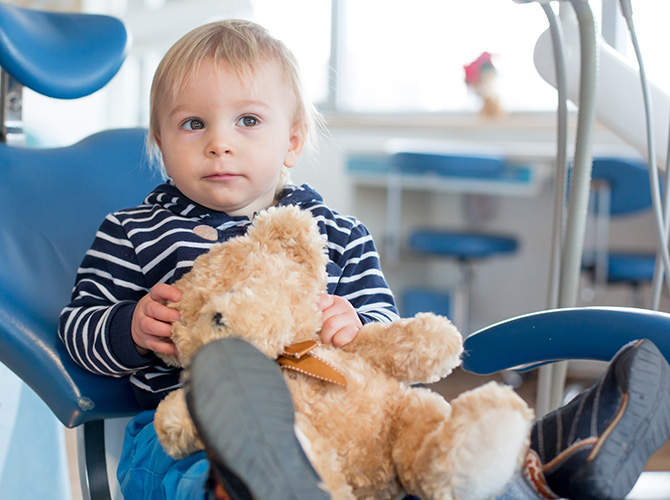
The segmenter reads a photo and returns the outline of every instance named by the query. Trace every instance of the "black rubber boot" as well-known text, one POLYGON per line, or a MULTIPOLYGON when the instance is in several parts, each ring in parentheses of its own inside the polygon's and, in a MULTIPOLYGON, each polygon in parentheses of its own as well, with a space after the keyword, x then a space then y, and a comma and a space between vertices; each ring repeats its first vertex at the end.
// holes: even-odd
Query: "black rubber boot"
POLYGON ((548 486, 560 497, 577 500, 623 499, 635 484, 651 455, 667 441, 670 435, 670 368, 665 358, 650 340, 641 340, 627 344, 615 355, 606 371, 593 386, 576 397, 570 403, 537 421, 531 433, 531 447, 539 456, 548 486))

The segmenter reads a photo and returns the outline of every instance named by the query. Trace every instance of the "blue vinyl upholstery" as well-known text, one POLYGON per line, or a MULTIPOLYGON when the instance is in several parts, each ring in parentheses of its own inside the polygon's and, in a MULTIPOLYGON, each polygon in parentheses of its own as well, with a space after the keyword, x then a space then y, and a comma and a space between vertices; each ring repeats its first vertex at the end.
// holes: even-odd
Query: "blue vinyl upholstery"
MULTIPOLYGON (((103 218, 108 212, 139 203, 160 178, 145 162, 145 129, 129 129, 103 132, 70 147, 35 150, 0 144, 0 360, 34 390, 64 425, 78 428, 78 459, 83 498, 94 500, 111 500, 113 484, 108 477, 107 460, 115 461, 114 453, 108 456, 105 436, 108 422, 123 422, 116 417, 133 415, 140 410, 127 378, 113 379, 92 374, 74 363, 58 337, 57 326, 60 309, 69 302, 77 268, 103 218)), ((0 66, 12 92, 20 92, 22 85, 46 96, 67 99, 82 97, 99 90, 116 74, 125 59, 130 43, 130 35, 120 20, 107 16, 57 13, 25 9, 0 3, 0 66)), ((20 95, 3 95, 3 104, 21 104, 20 95)), ((122 438, 117 434, 112 437, 117 443, 122 438)))
POLYGON ((652 205, 652 200, 649 179, 648 167, 644 161, 635 159, 611 157, 598 157, 593 159, 592 174, 592 180, 606 182, 610 185, 610 215, 617 215, 634 213, 650 209, 652 205))
POLYGON ((117 73, 125 58, 130 45, 130 37, 124 24, 119 20, 108 16, 72 13, 59 13, 25 9, 0 3, 0 65, 21 84, 41 94, 51 97, 67 99, 79 98, 99 90, 117 73))
POLYGON ((647 338, 654 342, 662 353, 670 360, 670 314, 643 309, 620 307, 577 307, 540 311, 505 320, 475 332, 465 340, 464 369, 477 374, 491 374, 502 370, 534 367, 542 363, 572 359, 589 359, 607 361, 625 344, 636 339, 647 338))
POLYGON ((73 363, 57 335, 57 322, 60 311, 69 301, 76 271, 100 224, 107 213, 124 207, 138 205, 161 178, 145 161, 145 129, 125 129, 99 133, 71 147, 40 150, 23 149, 0 144, 0 325, 0 361, 22 377, 49 406, 63 424, 72 427, 90 420, 132 414, 139 410, 127 379, 114 379, 91 374, 73 363))
POLYGON ((481 259, 500 254, 512 253, 517 250, 517 240, 510 236, 485 233, 451 231, 436 229, 416 229, 409 235, 409 247, 414 251, 424 254, 453 258, 461 260, 470 260, 481 259))

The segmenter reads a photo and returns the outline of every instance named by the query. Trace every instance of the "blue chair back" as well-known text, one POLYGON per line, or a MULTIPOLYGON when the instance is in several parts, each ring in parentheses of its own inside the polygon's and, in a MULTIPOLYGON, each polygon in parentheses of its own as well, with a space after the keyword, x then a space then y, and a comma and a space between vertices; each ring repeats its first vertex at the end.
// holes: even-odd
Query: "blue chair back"
POLYGON ((609 186, 610 196, 610 214, 614 216, 643 211, 651 208, 652 202, 648 168, 646 162, 634 159, 611 157, 598 157, 593 159, 592 177, 594 181, 606 182, 609 186))
POLYGON ((89 420, 132 414, 139 410, 127 379, 112 379, 91 374, 73 363, 57 335, 57 324, 60 311, 69 301, 77 269, 99 226, 106 214, 124 207, 137 205, 160 180, 160 175, 147 164, 144 145, 146 134, 144 129, 109 130, 92 136, 73 146, 59 149, 30 150, 0 144, 0 213, 3 220, 0 228, 0 360, 24 379, 49 406, 65 425, 74 426, 89 420))

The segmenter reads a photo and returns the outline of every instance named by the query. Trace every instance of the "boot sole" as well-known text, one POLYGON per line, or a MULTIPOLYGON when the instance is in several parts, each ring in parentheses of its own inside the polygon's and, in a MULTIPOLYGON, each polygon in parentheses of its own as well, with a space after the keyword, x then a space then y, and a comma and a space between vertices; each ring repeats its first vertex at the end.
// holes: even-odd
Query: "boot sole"
POLYGON ((261 500, 274 498, 327 500, 331 497, 319 487, 320 480, 303 451, 294 433, 294 410, 290 393, 276 364, 245 341, 235 338, 226 338, 210 343, 198 352, 185 372, 184 382, 189 410, 201 438, 205 443, 216 474, 233 500, 246 500, 251 497, 240 484, 245 486, 253 499, 261 500))
POLYGON ((623 499, 633 487, 644 468, 650 456, 665 443, 670 435, 670 368, 663 355, 651 341, 641 339, 634 349, 625 353, 631 357, 627 387, 622 387, 628 398, 627 403, 620 416, 606 431, 607 437, 594 448, 581 471, 576 475, 573 484, 582 486, 573 490, 575 499, 585 499, 606 500, 623 499))

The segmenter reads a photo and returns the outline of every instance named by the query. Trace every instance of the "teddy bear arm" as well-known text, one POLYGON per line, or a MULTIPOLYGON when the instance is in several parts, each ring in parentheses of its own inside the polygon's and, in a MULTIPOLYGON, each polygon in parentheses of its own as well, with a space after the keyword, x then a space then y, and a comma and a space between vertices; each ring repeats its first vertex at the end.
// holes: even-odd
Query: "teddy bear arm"
POLYGON ((343 348, 347 351, 358 353, 385 373, 405 383, 432 383, 446 376, 456 367, 460 365, 460 357, 463 351, 462 336, 448 319, 430 313, 421 313, 414 317, 398 320, 390 323, 372 322, 363 326, 355 340, 343 348))

